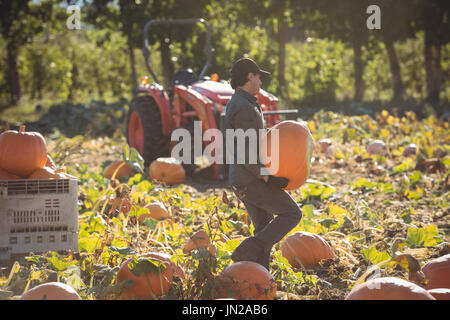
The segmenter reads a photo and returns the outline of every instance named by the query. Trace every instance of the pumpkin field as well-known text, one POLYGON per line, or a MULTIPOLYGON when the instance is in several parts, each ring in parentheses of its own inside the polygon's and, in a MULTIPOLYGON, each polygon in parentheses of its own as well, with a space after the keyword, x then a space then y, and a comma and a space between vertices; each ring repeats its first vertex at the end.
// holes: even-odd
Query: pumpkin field
MULTIPOLYGON (((63 179, 75 177, 78 181, 78 251, 30 253, 0 265, 0 299, 58 299, 108 300, 125 299, 201 300, 225 298, 245 299, 304 300, 382 299, 450 299, 450 122, 431 115, 420 119, 412 111, 401 114, 383 109, 374 115, 347 115, 321 111, 305 122, 315 140, 308 180, 297 189, 288 191, 302 209, 302 218, 299 224, 273 248, 269 271, 254 263, 233 263, 230 256, 237 245, 254 231, 244 206, 229 187, 227 182, 208 179, 209 167, 201 167, 192 174, 162 182, 154 177, 136 150, 128 146, 121 127, 113 129, 111 135, 65 135, 59 131, 47 133, 42 127, 28 126, 21 129, 30 131, 41 130, 47 147, 48 157, 45 172, 38 173, 41 177, 63 179), (42 292, 32 292, 40 285, 56 282, 60 284, 41 288, 42 292), (370 285, 380 290, 370 290, 370 285)), ((121 111, 111 111, 111 121, 121 111)), ((87 122, 94 130, 99 123, 87 122)), ((153 171, 157 172, 163 167, 153 167, 153 171)))

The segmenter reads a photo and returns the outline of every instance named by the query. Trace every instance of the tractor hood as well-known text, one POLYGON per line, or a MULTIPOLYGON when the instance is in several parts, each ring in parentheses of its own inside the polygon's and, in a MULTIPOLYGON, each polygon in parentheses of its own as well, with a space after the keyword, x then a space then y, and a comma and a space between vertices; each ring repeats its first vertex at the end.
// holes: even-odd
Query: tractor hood
MULTIPOLYGON (((225 82, 219 82, 207 80, 208 81, 199 81, 193 84, 192 87, 194 90, 207 97, 213 101, 220 103, 224 105, 230 100, 232 95, 234 91, 229 83, 225 82)), ((261 88, 258 97, 258 103, 268 105, 266 106, 277 104, 278 100, 277 97, 269 93, 262 89, 261 88)), ((274 108, 277 109, 277 107, 274 108)))
POLYGON ((200 81, 193 84, 192 87, 194 90, 209 98, 214 101, 224 104, 228 102, 231 98, 231 97, 234 92, 232 88, 229 83, 223 82, 219 82, 207 80, 208 81, 200 81))

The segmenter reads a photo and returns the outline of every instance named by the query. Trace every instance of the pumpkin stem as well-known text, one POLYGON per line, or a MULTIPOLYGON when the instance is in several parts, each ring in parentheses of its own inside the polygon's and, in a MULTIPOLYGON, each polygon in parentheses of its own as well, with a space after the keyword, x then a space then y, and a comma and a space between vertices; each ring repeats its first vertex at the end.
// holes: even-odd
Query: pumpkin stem
POLYGON ((25 132, 26 125, 25 127, 25 125, 21 125, 19 131, 21 133, 25 132))

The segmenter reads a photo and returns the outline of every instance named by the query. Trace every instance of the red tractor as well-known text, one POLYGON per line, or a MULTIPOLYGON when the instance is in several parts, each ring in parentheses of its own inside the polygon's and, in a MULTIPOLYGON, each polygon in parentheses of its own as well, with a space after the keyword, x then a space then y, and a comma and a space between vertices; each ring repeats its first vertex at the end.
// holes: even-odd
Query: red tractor
MULTIPOLYGON (((139 93, 131 103, 127 118, 126 129, 127 141, 130 146, 138 150, 144 159, 146 167, 156 158, 170 156, 171 149, 177 143, 171 142, 171 134, 174 129, 185 128, 192 132, 194 121, 201 121, 203 131, 212 128, 217 128, 223 132, 223 121, 225 114, 225 106, 230 99, 234 91, 226 81, 219 81, 216 73, 209 77, 204 77, 212 58, 211 34, 209 26, 204 19, 178 19, 176 20, 152 20, 146 23, 144 30, 144 47, 143 52, 147 69, 153 78, 155 83, 150 84, 147 77, 142 78, 139 87, 139 93), (166 90, 160 85, 157 77, 148 63, 149 56, 148 45, 148 29, 152 26, 166 24, 187 24, 190 23, 201 23, 206 29, 206 46, 205 51, 208 58, 198 77, 191 69, 180 70, 173 75, 172 87, 166 90)), ((271 127, 280 121, 280 114, 285 114, 289 118, 296 118, 298 110, 277 110, 278 99, 273 95, 261 89, 258 98, 258 102, 264 114, 267 128, 271 127)), ((227 176, 226 165, 212 164, 213 178, 221 180, 227 176)), ((189 175, 193 169, 193 159, 191 164, 183 164, 189 175)), ((203 149, 210 143, 219 143, 213 140, 203 142, 203 149)))

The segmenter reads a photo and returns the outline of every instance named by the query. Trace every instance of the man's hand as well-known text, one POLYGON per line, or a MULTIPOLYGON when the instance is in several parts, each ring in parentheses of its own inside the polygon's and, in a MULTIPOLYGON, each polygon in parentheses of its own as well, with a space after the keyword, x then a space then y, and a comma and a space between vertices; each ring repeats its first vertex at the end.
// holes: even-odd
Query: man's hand
POLYGON ((283 189, 288 185, 289 181, 289 179, 281 177, 278 177, 270 175, 264 177, 266 182, 267 183, 273 186, 275 186, 281 189, 283 189))

